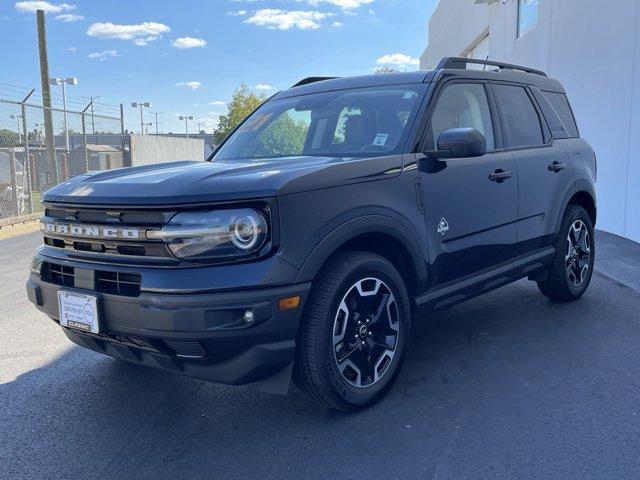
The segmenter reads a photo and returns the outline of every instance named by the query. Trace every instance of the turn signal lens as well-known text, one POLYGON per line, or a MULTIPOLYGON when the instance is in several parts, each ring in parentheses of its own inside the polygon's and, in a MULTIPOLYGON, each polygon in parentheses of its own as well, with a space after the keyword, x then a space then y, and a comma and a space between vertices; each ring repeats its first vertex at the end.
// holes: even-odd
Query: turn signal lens
POLYGON ((290 297, 279 299, 278 305, 280 310, 284 310, 293 309, 298 307, 300 302, 300 296, 292 296, 294 297, 290 297))

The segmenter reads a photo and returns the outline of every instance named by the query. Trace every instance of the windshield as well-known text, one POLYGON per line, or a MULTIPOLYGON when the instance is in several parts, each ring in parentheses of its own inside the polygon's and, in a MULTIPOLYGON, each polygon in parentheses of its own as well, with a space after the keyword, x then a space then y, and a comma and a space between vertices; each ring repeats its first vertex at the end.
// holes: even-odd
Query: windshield
POLYGON ((417 112, 424 89, 423 85, 399 85, 326 92, 267 102, 251 115, 220 148, 212 160, 243 159, 260 159, 290 156, 379 156, 400 153, 417 112))

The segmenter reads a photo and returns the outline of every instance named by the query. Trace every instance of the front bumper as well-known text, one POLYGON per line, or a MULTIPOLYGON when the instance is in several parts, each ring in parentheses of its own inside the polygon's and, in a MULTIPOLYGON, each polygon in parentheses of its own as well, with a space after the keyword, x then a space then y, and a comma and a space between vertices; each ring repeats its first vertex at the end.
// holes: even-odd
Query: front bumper
MULTIPOLYGON (((57 291, 61 289, 82 292, 97 296, 100 313, 101 333, 95 334, 64 328, 65 335, 76 344, 121 359, 194 377, 226 384, 239 385, 280 377, 279 373, 289 371, 294 358, 295 338, 302 314, 302 310, 310 288, 308 283, 287 286, 219 293, 187 294, 153 293, 143 292, 137 298, 99 293, 95 291, 64 287, 43 281, 39 275, 32 273, 27 283, 28 298, 41 311, 58 321, 59 312, 57 291), (279 299, 300 295, 301 299, 297 308, 281 310, 278 304, 279 299), (248 324, 241 318, 246 309, 254 313, 253 323, 248 324)), ((280 390, 270 386, 266 390, 280 390)))

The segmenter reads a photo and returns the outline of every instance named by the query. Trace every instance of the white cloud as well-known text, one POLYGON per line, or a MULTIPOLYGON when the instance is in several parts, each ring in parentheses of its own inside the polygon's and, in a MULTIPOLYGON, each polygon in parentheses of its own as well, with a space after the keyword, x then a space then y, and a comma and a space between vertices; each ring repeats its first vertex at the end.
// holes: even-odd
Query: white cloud
POLYGON ((243 22, 246 23, 271 29, 287 30, 294 27, 304 30, 311 29, 320 29, 322 20, 334 14, 315 11, 289 11, 278 9, 262 9, 256 11, 253 15, 243 22))
POLYGON ((249 12, 246 10, 239 10, 237 11, 228 11, 227 14, 231 16, 244 16, 249 12))
POLYGON ((185 36, 178 38, 171 43, 172 47, 179 49, 188 49, 202 47, 206 47, 207 43, 204 39, 185 36))
POLYGON ((86 33, 90 36, 103 39, 109 39, 130 40, 136 45, 143 46, 160 38, 162 33, 170 32, 171 30, 168 26, 160 23, 152 22, 144 22, 140 24, 124 25, 115 24, 107 22, 108 23, 95 23, 89 26, 86 33))
POLYGON ((329 4, 343 9, 344 10, 352 10, 357 9, 363 6, 374 2, 374 0, 306 0, 310 5, 315 6, 322 4, 329 4))
POLYGON ((77 14, 66 13, 68 14, 62 14, 55 17, 56 20, 61 21, 66 23, 78 21, 83 19, 85 18, 81 15, 77 14))
POLYGON ((78 47, 72 46, 67 49, 69 53, 75 53, 73 54, 77 53, 78 49, 76 48, 78 47))
POLYGON ((217 100, 210 102, 209 105, 216 106, 222 106, 226 105, 226 102, 220 100, 217 100))
POLYGON ((415 66, 419 65, 419 60, 408 55, 399 53, 392 54, 388 54, 381 57, 376 60, 376 64, 386 65, 409 66, 415 66))
POLYGON ((36 12, 36 10, 42 10, 46 13, 59 13, 65 11, 73 10, 77 7, 75 5, 64 3, 57 4, 46 1, 20 1, 15 3, 15 7, 18 11, 25 12, 36 12))
POLYGON ((262 91, 270 90, 274 89, 274 87, 270 85, 266 84, 259 84, 254 87, 257 90, 264 90, 262 91))
POLYGON ((332 24, 333 29, 334 28, 340 28, 344 25, 341 22, 337 21, 332 24))
POLYGON ((106 50, 98 52, 94 52, 87 55, 87 58, 101 61, 105 61, 107 58, 120 56, 120 55, 116 50, 110 49, 112 50, 106 50))
POLYGON ((184 82, 179 82, 174 85, 177 87, 184 87, 189 88, 193 90, 195 90, 201 87, 203 83, 196 81, 182 81, 184 82))

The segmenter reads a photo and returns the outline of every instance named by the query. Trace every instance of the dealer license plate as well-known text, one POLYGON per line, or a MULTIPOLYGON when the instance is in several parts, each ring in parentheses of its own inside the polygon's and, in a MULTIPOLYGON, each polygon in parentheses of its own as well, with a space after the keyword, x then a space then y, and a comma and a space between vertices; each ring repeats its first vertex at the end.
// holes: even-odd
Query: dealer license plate
POLYGON ((60 320, 60 325, 66 327, 72 328, 93 333, 99 333, 100 328, 97 304, 97 297, 81 293, 60 290, 58 293, 60 320))

